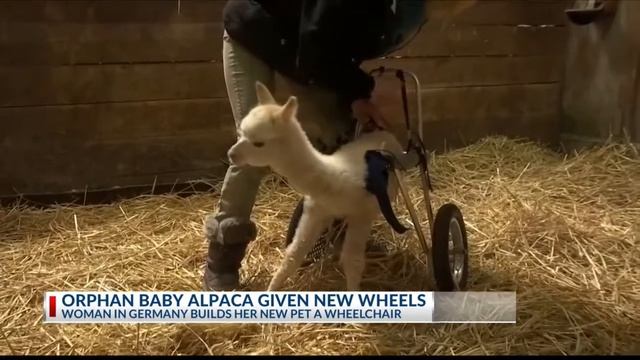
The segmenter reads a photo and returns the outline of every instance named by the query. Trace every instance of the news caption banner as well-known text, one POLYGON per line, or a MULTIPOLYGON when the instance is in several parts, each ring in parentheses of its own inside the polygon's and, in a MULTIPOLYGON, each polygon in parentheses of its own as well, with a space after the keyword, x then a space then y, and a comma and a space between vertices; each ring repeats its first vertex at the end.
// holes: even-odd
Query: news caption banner
POLYGON ((44 323, 189 323, 392 323, 516 323, 516 294, 512 292, 122 292, 84 291, 80 292, 46 292, 44 299, 44 323))

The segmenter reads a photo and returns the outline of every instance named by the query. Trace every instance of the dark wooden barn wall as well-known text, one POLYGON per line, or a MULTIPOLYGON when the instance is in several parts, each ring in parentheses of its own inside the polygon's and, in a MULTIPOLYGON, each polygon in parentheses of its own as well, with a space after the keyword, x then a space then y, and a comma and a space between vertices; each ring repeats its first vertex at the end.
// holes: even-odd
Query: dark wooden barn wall
MULTIPOLYGON (((221 64, 221 11, 225 1, 162 0, 98 1, 24 1, 0 1, 0 196, 76 192, 137 186, 172 184, 202 179, 218 179, 224 174, 226 149, 234 142, 233 120, 226 96, 221 64)), ((493 133, 527 137, 550 143, 556 142, 560 101, 560 80, 562 76, 567 28, 563 11, 566 0, 480 0, 475 6, 448 23, 433 19, 408 47, 392 58, 373 61, 367 64, 368 69, 381 63, 416 71, 423 84, 424 119, 429 148, 440 149, 445 145, 455 147, 493 133)), ((396 102, 385 106, 385 111, 393 121, 401 121, 397 88, 381 84, 377 94, 396 102)), ((435 10, 455 6, 456 0, 434 2, 435 10)))
POLYGON ((568 26, 568 43, 562 105, 563 113, 561 125, 563 143, 569 148, 601 143, 610 137, 621 140, 630 140, 640 144, 640 1, 630 0, 606 1, 612 11, 608 17, 600 18, 586 26, 568 26))

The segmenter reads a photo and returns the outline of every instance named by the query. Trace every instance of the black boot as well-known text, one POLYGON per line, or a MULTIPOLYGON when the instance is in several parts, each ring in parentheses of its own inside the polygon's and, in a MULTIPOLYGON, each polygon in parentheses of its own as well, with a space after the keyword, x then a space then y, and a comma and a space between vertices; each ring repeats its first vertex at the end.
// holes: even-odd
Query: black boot
POLYGON ((205 226, 205 234, 209 244, 207 260, 207 264, 204 274, 204 287, 205 291, 228 291, 237 289, 239 286, 239 271, 249 243, 254 240, 257 234, 257 229, 254 223, 250 221, 241 222, 232 218, 225 219, 219 222, 213 216, 209 216, 206 221, 205 226))

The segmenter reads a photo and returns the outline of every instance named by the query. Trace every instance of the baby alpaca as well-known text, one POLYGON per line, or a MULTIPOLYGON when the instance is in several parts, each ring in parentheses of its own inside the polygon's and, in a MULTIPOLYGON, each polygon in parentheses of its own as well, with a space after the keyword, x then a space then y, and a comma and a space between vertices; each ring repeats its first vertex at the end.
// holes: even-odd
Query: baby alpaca
MULTIPOLYGON (((345 219, 347 230, 340 259, 346 278, 348 291, 358 291, 365 264, 365 248, 373 221, 379 216, 379 207, 375 196, 366 190, 367 165, 364 154, 369 150, 385 150, 399 155, 403 148, 391 133, 384 131, 377 131, 365 134, 330 155, 322 154, 314 148, 297 119, 298 100, 292 95, 283 106, 277 104, 270 92, 262 83, 256 82, 256 89, 259 104, 242 120, 238 132, 239 140, 229 149, 228 156, 231 162, 238 166, 268 167, 285 178, 295 190, 304 195, 304 211, 292 242, 286 251, 286 256, 269 286, 269 290, 278 290, 283 284, 299 267, 321 233, 336 218, 345 219)), ((394 199, 397 194, 397 184, 390 177, 388 189, 389 199, 394 199)))

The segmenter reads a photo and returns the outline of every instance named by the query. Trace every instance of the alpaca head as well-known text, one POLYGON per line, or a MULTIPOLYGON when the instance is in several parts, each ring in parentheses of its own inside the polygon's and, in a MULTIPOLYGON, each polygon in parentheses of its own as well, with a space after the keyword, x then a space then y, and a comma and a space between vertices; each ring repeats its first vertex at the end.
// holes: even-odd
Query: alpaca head
POLYGON ((301 130, 296 118, 298 107, 297 97, 291 96, 284 105, 277 104, 267 87, 257 81, 255 87, 257 92, 258 104, 241 121, 238 131, 238 139, 228 152, 229 159, 234 165, 241 166, 247 165, 257 167, 275 166, 279 161, 285 161, 295 149, 291 148, 291 138, 299 135, 301 130))

